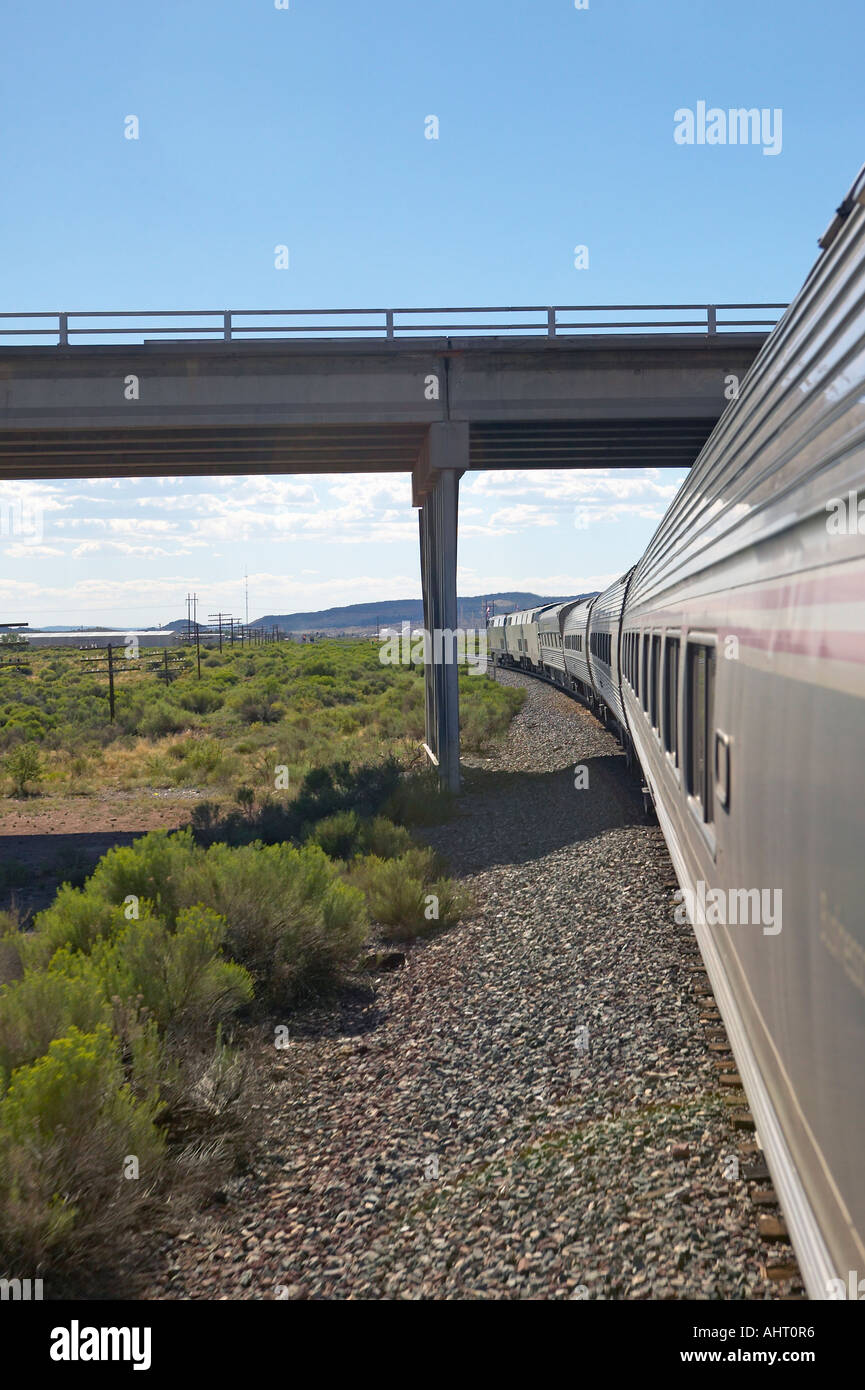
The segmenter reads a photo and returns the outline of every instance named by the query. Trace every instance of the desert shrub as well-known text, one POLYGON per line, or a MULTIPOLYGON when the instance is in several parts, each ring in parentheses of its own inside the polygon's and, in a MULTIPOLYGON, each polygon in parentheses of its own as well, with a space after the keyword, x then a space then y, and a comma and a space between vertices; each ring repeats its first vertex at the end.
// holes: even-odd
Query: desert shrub
POLYGON ((220 770, 225 762, 225 755, 218 741, 214 739, 201 739, 193 742, 188 747, 185 760, 187 769, 200 774, 209 775, 220 770))
POLYGON ((4 772, 11 778, 16 796, 23 796, 27 795, 27 783, 37 783, 44 779, 45 772, 38 748, 33 743, 23 742, 12 748, 3 759, 4 772))
POLYGON ((109 1024, 111 1011, 97 983, 90 979, 73 979, 53 971, 36 970, 26 972, 21 979, 5 985, 0 991, 0 1072, 8 1076, 15 1068, 31 1063, 48 1052, 51 1041, 66 1033, 73 1025, 85 1033, 93 1032, 101 1024, 109 1024))
POLYGON ((310 845, 300 849, 285 844, 234 849, 219 843, 207 851, 203 862, 187 878, 185 891, 226 918, 226 950, 252 973, 257 993, 279 1002, 326 986, 343 966, 353 960, 366 935, 367 920, 362 893, 341 880, 337 869, 318 846, 310 845))
POLYGON ((191 824, 196 840, 204 846, 219 841, 233 845, 247 845, 257 841, 270 845, 301 839, 310 834, 317 823, 340 812, 353 811, 360 817, 374 817, 398 788, 402 775, 397 759, 389 758, 377 763, 365 764, 353 769, 344 761, 310 770, 304 777, 295 801, 285 802, 266 799, 249 814, 236 810, 221 815, 212 803, 201 803, 192 811, 191 824))
MULTIPOLYGON (((280 1000, 324 985, 355 955, 367 931, 363 894, 343 881, 337 868, 317 845, 298 848, 285 844, 232 847, 220 842, 206 850, 194 843, 190 830, 174 833, 154 832, 126 847, 117 847, 104 856, 81 893, 63 889, 62 900, 36 920, 40 927, 47 916, 54 946, 85 939, 101 970, 121 958, 128 963, 139 939, 150 939, 144 921, 125 922, 123 904, 131 894, 163 922, 166 935, 158 937, 164 963, 171 957, 170 932, 180 932, 186 910, 199 906, 226 919, 218 939, 231 959, 251 972, 258 993, 280 1000), (81 930, 95 918, 97 931, 81 930), (100 913, 93 914, 93 904, 101 901, 100 913)), ((165 1020, 179 1004, 176 994, 160 1002, 137 975, 136 989, 146 995, 148 1007, 165 1020)), ((122 995, 133 987, 120 973, 111 990, 122 995)))
POLYGON ((191 904, 183 883, 191 865, 200 855, 190 829, 171 834, 153 832, 135 841, 132 845, 116 847, 104 855, 88 881, 87 891, 113 904, 121 904, 130 896, 152 903, 157 916, 173 924, 180 908, 191 904))
POLYGON ((246 724, 261 723, 269 724, 279 722, 285 714, 285 707, 272 696, 264 693, 262 694, 249 694, 242 697, 236 705, 237 712, 241 720, 246 724))
POLYGON ((174 1052, 170 1071, 160 1091, 166 1108, 161 1117, 173 1131, 194 1132, 228 1124, 233 1127, 243 1125, 248 1118, 243 1102, 250 1071, 250 1060, 239 1050, 228 1045, 222 1035, 222 1029, 218 1026, 214 1043, 209 1048, 196 1050, 186 1046, 174 1052))
POLYGON ((176 698, 179 705, 186 710, 201 715, 209 714, 222 707, 225 695, 209 686, 196 686, 191 689, 178 694, 176 698))
POLYGON ((393 858, 404 853, 412 847, 413 842, 407 830, 380 816, 364 820, 353 811, 343 811, 319 821, 309 836, 310 841, 319 845, 329 857, 347 861, 360 854, 373 854, 383 858, 393 858))
MULTIPOLYGON (((168 769, 167 774, 169 780, 176 786, 193 782, 216 782, 224 780, 236 766, 236 759, 227 756, 216 739, 186 739, 180 743, 171 745, 166 750, 170 758, 175 758, 177 765, 168 769)), ((154 760, 156 764, 153 769, 155 777, 159 775, 158 760, 154 760)))
POLYGON ((355 811, 341 811, 319 821, 310 835, 310 842, 318 845, 332 859, 348 860, 358 852, 358 845, 361 828, 361 822, 355 811))
POLYGON ((401 859, 384 860, 370 855, 356 870, 353 879, 364 890, 371 916, 383 925, 394 929, 395 936, 401 929, 412 936, 430 923, 424 918, 425 902, 425 887, 421 877, 408 873, 401 859))
POLYGON ((397 857, 411 848, 413 844, 411 836, 403 826, 395 824, 384 816, 378 816, 362 824, 360 839, 360 852, 377 856, 384 859, 397 857))
POLYGON ((294 807, 301 821, 316 822, 339 811, 353 810, 360 816, 371 816, 377 813, 386 799, 398 786, 401 774, 399 764, 395 759, 389 758, 379 763, 363 764, 353 769, 348 762, 344 761, 313 769, 304 776, 294 807))
POLYGON ((88 956, 63 950, 52 958, 51 971, 64 971, 75 977, 84 977, 102 989, 105 999, 140 1005, 156 1023, 161 1033, 198 1033, 215 1026, 252 998, 252 982, 246 969, 222 958, 220 948, 225 936, 225 921, 212 911, 198 906, 180 910, 172 931, 158 918, 146 917, 131 921, 114 938, 97 942, 88 956))
POLYGON ((504 735, 513 717, 523 705, 526 691, 502 685, 477 675, 460 672, 460 726, 461 746, 467 751, 482 751, 493 741, 504 735))
POLYGON ((29 966, 47 965, 55 951, 65 947, 80 951, 89 951, 97 940, 111 933, 124 922, 123 913, 97 891, 77 888, 65 883, 58 891, 53 903, 36 916, 32 933, 22 936, 17 948, 29 966))
POLYGON ((385 859, 372 855, 356 861, 349 873, 349 881, 362 890, 367 900, 370 916, 391 930, 393 938, 406 939, 455 923, 470 907, 470 896, 458 883, 441 875, 441 863, 432 849, 415 847, 396 858, 385 859))
POLYGON ((23 702, 19 704, 8 704, 0 710, 0 724, 2 724, 2 747, 17 748, 24 742, 34 743, 46 741, 54 722, 45 712, 23 702))
POLYGON ((154 702, 138 722, 138 730, 144 736, 152 739, 161 738, 185 728, 188 722, 177 708, 163 700, 154 702))
POLYGON ((155 1124, 158 1098, 138 1099, 126 1083, 117 1045, 107 1026, 101 1025, 88 1034, 74 1027, 50 1043, 46 1055, 14 1071, 0 1106, 0 1244, 7 1262, 37 1269, 49 1253, 61 1244, 65 1251, 92 1257, 99 1243, 113 1245, 129 1222, 135 1203, 146 1200, 161 1173, 164 1142, 155 1124), (130 1154, 138 1160, 140 1180, 132 1183, 124 1176, 124 1162, 130 1154))

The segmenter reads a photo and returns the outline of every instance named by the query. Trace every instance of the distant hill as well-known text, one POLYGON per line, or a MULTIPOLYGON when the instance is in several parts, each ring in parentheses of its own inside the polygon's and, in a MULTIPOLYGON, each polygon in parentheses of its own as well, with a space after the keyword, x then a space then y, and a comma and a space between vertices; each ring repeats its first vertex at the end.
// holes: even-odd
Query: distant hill
MULTIPOLYGON (((391 627, 406 622, 420 626, 423 621, 423 606, 420 598, 355 604, 321 610, 288 614, 268 614, 254 620, 253 626, 276 627, 288 632, 375 630, 378 625, 391 627)), ((485 624, 485 604, 490 604, 495 614, 506 613, 544 603, 561 601, 574 595, 546 597, 528 592, 510 592, 458 598, 458 626, 478 628, 485 624)), ((186 619, 178 619, 165 626, 175 630, 185 630, 186 619)))

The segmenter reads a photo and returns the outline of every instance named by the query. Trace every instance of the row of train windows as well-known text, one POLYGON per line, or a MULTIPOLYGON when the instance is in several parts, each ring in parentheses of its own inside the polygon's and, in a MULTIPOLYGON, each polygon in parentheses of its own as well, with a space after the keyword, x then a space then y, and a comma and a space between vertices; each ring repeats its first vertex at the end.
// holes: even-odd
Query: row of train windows
POLYGON ((561 647, 562 641, 560 634, 552 632, 540 632, 539 637, 540 643, 543 645, 561 647))
POLYGON ((576 651, 582 651, 583 647, 583 639, 582 634, 578 633, 565 634, 564 641, 564 645, 566 649, 576 651))
POLYGON ((593 632, 590 637, 590 648, 591 652, 607 665, 611 667, 612 641, 611 634, 602 632, 593 632))
POLYGON ((713 784, 710 751, 714 717, 715 647, 697 640, 687 642, 683 713, 684 727, 680 732, 678 702, 681 644, 680 637, 667 635, 663 642, 660 634, 644 634, 641 649, 639 632, 628 632, 623 636, 623 674, 630 684, 666 752, 670 753, 675 766, 683 765, 686 790, 699 804, 704 823, 713 821, 713 784))

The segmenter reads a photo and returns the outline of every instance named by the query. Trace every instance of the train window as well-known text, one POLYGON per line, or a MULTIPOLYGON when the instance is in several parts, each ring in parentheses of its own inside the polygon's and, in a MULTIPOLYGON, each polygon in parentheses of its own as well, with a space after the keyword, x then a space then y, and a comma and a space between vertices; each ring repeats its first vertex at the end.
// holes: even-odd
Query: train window
POLYGON ((652 727, 658 729, 659 725, 659 696, 660 676, 661 636, 656 634, 652 636, 651 649, 650 709, 652 727))
POLYGON ((698 801, 704 823, 711 823, 713 818, 711 760, 709 750, 713 727, 714 701, 715 653, 714 646, 693 642, 687 646, 685 717, 686 751, 686 779, 688 793, 698 801))
POLYGON ((672 754, 675 764, 678 765, 678 685, 680 642, 678 638, 668 636, 666 640, 664 663, 664 675, 663 742, 665 750, 672 754))
POLYGON ((644 711, 648 712, 649 706, 648 699, 649 679, 648 681, 649 658, 649 634, 643 632, 642 637, 642 655, 640 689, 642 707, 644 711))
POLYGON ((612 638, 610 633, 595 633, 591 635, 590 646, 590 650, 602 661, 609 666, 611 665, 612 645, 612 638))

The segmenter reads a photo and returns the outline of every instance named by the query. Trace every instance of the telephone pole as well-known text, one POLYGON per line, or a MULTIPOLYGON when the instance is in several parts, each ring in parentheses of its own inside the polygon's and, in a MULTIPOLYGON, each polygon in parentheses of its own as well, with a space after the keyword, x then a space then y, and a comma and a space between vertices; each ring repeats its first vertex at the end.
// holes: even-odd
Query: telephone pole
POLYGON ((211 623, 215 621, 218 622, 219 644, 219 652, 222 653, 223 649, 223 621, 227 622, 232 618, 230 614, 220 612, 208 615, 211 623))

